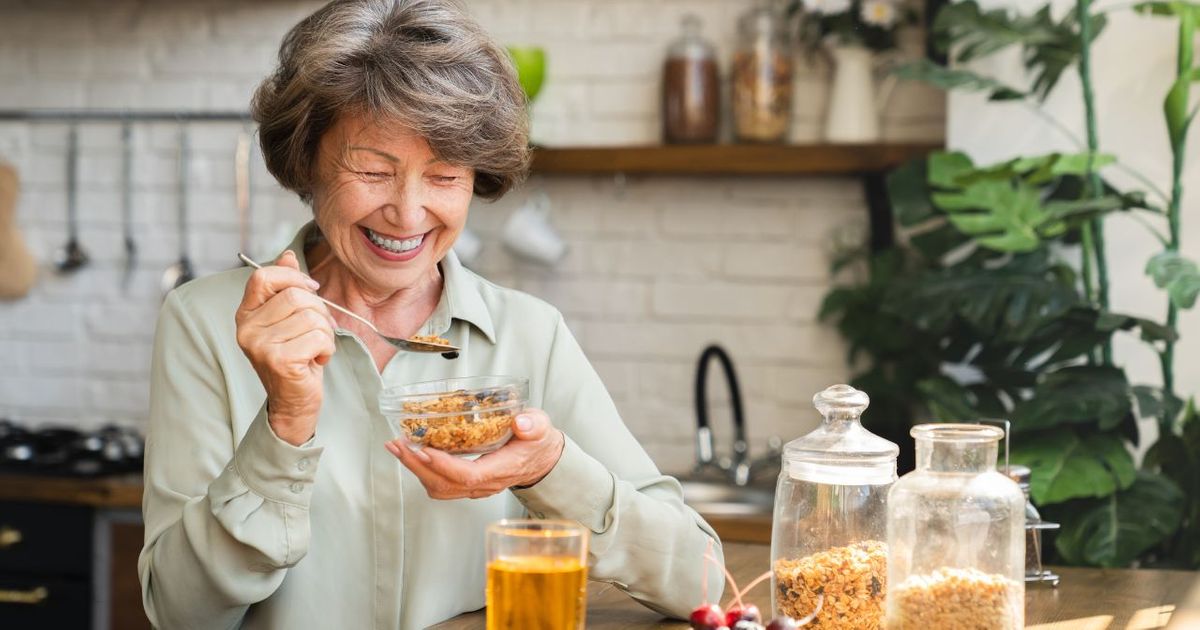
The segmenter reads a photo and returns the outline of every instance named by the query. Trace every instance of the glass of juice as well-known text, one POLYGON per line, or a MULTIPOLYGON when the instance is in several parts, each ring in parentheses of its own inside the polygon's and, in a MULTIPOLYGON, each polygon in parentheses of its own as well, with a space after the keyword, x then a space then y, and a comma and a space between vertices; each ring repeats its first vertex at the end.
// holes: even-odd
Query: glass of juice
POLYGON ((488 526, 486 538, 487 568, 487 630, 582 630, 585 623, 588 531, 577 523, 551 520, 503 520, 488 526))

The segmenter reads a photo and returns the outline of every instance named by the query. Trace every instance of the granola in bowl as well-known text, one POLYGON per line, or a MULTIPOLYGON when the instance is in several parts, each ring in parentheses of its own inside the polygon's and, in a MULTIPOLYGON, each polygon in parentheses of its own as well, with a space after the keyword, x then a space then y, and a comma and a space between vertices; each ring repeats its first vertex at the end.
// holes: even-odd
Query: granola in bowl
POLYGON ((453 454, 479 454, 495 450, 511 439, 513 418, 525 408, 528 396, 528 379, 502 376, 447 379, 389 388, 380 395, 380 408, 398 434, 402 435, 412 444, 441 450, 453 454))

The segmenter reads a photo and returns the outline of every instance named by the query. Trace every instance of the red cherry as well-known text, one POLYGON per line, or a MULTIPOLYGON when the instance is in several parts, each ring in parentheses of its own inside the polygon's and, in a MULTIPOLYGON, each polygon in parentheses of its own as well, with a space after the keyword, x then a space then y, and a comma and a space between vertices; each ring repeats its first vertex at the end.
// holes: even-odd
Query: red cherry
POLYGON ((797 630, 799 627, 794 619, 784 616, 786 617, 779 617, 774 619, 766 626, 766 630, 797 630))
POLYGON ((761 623, 762 619, 759 609, 754 604, 747 604, 742 607, 735 606, 726 611, 725 624, 731 628, 739 621, 750 621, 756 623, 761 623))
POLYGON ((716 630, 725 627, 725 616, 719 606, 715 604, 708 604, 697 607, 691 614, 689 618, 689 622, 693 630, 716 630))

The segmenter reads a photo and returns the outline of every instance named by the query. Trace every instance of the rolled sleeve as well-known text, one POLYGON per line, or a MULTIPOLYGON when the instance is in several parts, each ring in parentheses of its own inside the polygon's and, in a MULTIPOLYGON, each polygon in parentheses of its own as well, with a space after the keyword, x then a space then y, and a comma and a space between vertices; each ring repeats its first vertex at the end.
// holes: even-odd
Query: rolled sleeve
POLYGON ((265 499, 304 508, 309 506, 319 461, 325 448, 315 445, 316 438, 299 447, 288 443, 278 437, 270 428, 265 406, 251 423, 236 450, 230 465, 233 470, 251 490, 265 499))
POLYGON ((578 522, 597 534, 607 529, 607 514, 613 505, 615 486, 615 479, 605 466, 582 450, 570 437, 565 437, 563 452, 555 467, 538 483, 527 488, 514 490, 514 494, 531 515, 537 518, 561 518, 578 522))

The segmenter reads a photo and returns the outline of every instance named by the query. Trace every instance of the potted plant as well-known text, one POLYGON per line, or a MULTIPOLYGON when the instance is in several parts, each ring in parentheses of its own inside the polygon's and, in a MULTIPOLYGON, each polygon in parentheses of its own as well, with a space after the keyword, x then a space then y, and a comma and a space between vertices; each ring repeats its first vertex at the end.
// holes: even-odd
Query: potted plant
POLYGON ((877 53, 893 50, 896 46, 896 31, 901 26, 915 21, 916 13, 899 0, 790 0, 788 13, 799 17, 798 37, 801 46, 811 52, 819 50, 826 52, 832 62, 834 71, 824 130, 825 141, 841 143, 862 143, 879 141, 881 135, 880 114, 890 92, 890 82, 880 90, 876 90, 877 53))
POLYGON ((1200 267, 1179 254, 1183 171, 1189 127, 1198 110, 1188 91, 1200 78, 1193 42, 1200 22, 1200 4, 1153 1, 1098 10, 1085 0, 1064 16, 1055 18, 1048 5, 1030 15, 982 8, 973 0, 943 7, 934 23, 934 35, 956 66, 942 66, 926 60, 900 68, 899 75, 949 89, 985 92, 992 101, 1023 102, 1061 129, 1066 129, 1038 107, 1069 69, 1079 73, 1086 135, 1060 153, 1015 156, 998 164, 978 165, 963 153, 937 153, 899 169, 889 177, 889 191, 902 237, 900 245, 871 259, 867 281, 830 292, 822 316, 835 322, 854 352, 867 355, 866 368, 851 382, 879 401, 863 419, 877 434, 903 434, 915 416, 951 419, 1007 418, 1013 422, 1013 461, 1032 467, 1031 497, 1049 518, 1063 524, 1054 546, 1057 562, 1120 567, 1135 562, 1200 568, 1200 417, 1193 402, 1185 404, 1174 380, 1178 312, 1193 307, 1200 292, 1200 267), (1107 12, 1132 7, 1145 14, 1174 18, 1178 24, 1175 78, 1164 89, 1163 113, 1172 166, 1171 187, 1163 191, 1116 156, 1103 153, 1093 96, 1091 46, 1106 24, 1107 12), (1165 322, 1111 311, 1102 219, 1114 212, 1131 213, 1160 240, 1162 251, 1146 262, 1147 279, 1165 291, 1165 322), (1113 361, 1112 338, 1133 333, 1160 357, 1162 383, 1131 383, 1123 366, 1113 361), (1019 47, 1032 84, 1012 86, 960 65, 1011 47, 1019 47), (1132 453, 1142 439, 1138 418, 1158 420, 1158 438, 1139 469, 1132 453), (1147 191, 1119 191, 1105 177, 1116 168, 1135 178, 1147 191))

